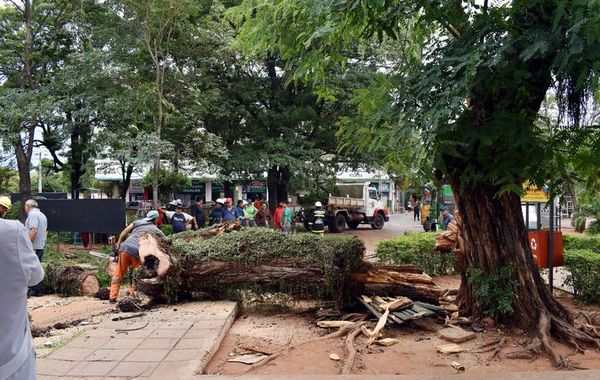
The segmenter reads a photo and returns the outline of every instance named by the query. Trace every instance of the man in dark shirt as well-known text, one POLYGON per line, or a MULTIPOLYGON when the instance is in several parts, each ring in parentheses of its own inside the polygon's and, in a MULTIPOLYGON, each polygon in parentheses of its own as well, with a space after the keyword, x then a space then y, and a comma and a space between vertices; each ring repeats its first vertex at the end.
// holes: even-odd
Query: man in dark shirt
MULTIPOLYGON (((172 215, 171 221, 173 229, 173 233, 177 233, 185 231, 187 223, 185 216, 183 213, 182 206, 177 205, 179 206, 176 206, 175 214, 172 215)), ((191 218, 189 222, 193 222, 191 218)))
POLYGON ((191 215, 195 218, 197 227, 200 228, 204 228, 206 223, 206 216, 202 207, 204 200, 201 196, 196 196, 195 201, 196 201, 191 207, 191 215))
POLYGON ((454 216, 451 214, 449 212, 446 206, 441 208, 442 214, 442 223, 443 229, 447 229, 449 223, 450 223, 455 220, 454 216))
POLYGON ((218 200, 215 204, 213 209, 210 214, 210 224, 213 225, 217 224, 222 223, 223 219, 222 221, 223 216, 222 211, 223 206, 218 200))

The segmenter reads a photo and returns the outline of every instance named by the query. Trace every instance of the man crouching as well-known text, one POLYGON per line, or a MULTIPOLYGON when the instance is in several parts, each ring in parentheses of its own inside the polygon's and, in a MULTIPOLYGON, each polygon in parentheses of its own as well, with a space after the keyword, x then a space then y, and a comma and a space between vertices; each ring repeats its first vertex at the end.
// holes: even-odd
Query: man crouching
MULTIPOLYGON (((165 236, 161 230, 156 226, 156 222, 159 215, 156 210, 151 210, 144 219, 135 221, 129 225, 122 231, 116 244, 117 251, 119 252, 118 257, 118 265, 112 277, 109 301, 111 303, 116 303, 122 280, 129 268, 135 269, 141 264, 139 252, 139 239, 147 233, 151 232, 161 237, 165 236), (130 233, 126 240, 124 238, 130 233)), ((135 295, 135 286, 133 281, 127 294, 135 295)))

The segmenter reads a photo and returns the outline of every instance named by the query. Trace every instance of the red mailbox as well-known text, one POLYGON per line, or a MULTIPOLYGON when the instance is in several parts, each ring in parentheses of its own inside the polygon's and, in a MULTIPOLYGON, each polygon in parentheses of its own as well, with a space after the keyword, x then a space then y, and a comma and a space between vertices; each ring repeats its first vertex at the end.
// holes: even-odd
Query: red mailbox
MULTIPOLYGON (((549 231, 540 230, 542 231, 532 231, 528 232, 529 244, 533 257, 538 268, 549 268, 549 231)), ((563 251, 563 245, 562 232, 555 231, 553 234, 553 266, 556 267, 563 266, 564 262, 563 251)))

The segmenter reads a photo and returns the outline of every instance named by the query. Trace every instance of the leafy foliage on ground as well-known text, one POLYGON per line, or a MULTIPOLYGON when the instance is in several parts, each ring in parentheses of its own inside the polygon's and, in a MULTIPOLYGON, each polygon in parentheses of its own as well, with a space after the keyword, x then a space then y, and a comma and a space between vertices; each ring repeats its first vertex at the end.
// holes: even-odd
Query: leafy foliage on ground
POLYGON ((388 240, 384 240, 379 242, 376 248, 376 256, 380 262, 398 265, 415 265, 422 268, 428 275, 437 275, 451 273, 455 273, 454 264, 454 255, 439 252, 434 249, 435 243, 435 233, 413 233, 407 235, 388 240))
MULTIPOLYGON (((285 235, 278 231, 264 228, 245 228, 244 230, 223 234, 208 240, 198 238, 206 234, 207 229, 188 231, 175 235, 170 240, 170 253, 176 260, 176 265, 186 269, 206 261, 226 261, 240 267, 254 267, 260 265, 275 265, 280 262, 290 267, 311 267, 322 272, 325 279, 325 284, 311 284, 300 279, 292 285, 287 281, 272 284, 272 289, 265 289, 264 284, 259 287, 251 282, 240 286, 259 292, 270 290, 297 296, 307 296, 340 301, 347 296, 341 293, 347 288, 344 284, 350 273, 358 270, 362 265, 365 248, 363 242, 355 237, 329 236, 317 236, 305 233, 290 235, 285 235)), ((213 293, 225 293, 228 289, 216 275, 209 283, 188 283, 186 287, 191 291, 209 291, 213 293)), ((173 301, 177 299, 176 290, 180 288, 183 279, 171 276, 165 285, 168 300, 173 301)))
POLYGON ((600 303, 600 251, 593 251, 590 249, 573 249, 565 252, 565 268, 569 271, 569 275, 565 278, 565 285, 572 286, 574 290, 575 298, 585 303, 600 303))
POLYGON ((508 316, 513 312, 513 303, 515 299, 515 295, 513 287, 512 277, 515 269, 514 264, 500 268, 496 273, 489 273, 480 268, 471 268, 468 272, 468 278, 469 284, 473 285, 475 289, 474 295, 476 302, 480 305, 484 312, 495 319, 508 316))

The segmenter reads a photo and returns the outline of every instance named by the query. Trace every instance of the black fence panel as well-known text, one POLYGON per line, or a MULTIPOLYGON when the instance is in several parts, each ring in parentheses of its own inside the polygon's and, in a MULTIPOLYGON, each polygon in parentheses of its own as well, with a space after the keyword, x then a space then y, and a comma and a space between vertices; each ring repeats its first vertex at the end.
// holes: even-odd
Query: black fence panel
POLYGON ((110 234, 119 232, 125 227, 126 221, 126 209, 124 200, 118 199, 81 199, 77 200, 38 200, 39 208, 46 216, 48 220, 48 230, 58 232, 81 232, 108 233, 110 234))

